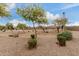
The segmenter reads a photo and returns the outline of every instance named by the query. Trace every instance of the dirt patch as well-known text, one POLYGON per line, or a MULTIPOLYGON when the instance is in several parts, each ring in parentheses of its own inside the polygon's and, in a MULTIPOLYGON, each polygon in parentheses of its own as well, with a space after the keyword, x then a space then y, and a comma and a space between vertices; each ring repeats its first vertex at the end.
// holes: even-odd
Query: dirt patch
MULTIPOLYGON (((52 30, 52 29, 47 31, 50 33, 45 33, 41 30, 36 31, 38 32, 38 45, 37 49, 29 50, 27 48, 27 41, 29 40, 30 34, 34 33, 30 30, 29 33, 27 29, 24 34, 21 30, 19 34, 19 37, 16 38, 7 36, 13 33, 11 31, 1 32, 0 33, 0 55, 4 55, 8 56, 12 55, 13 56, 19 56, 17 55, 22 56, 28 56, 26 55, 31 56, 55 56, 53 55, 58 56, 62 56, 60 55, 64 56, 67 55, 65 56, 70 56, 74 55, 72 56, 79 55, 79 32, 77 31, 72 31, 73 35, 73 40, 72 41, 68 41, 67 44, 67 46, 65 47, 61 47, 55 43, 57 42, 56 35, 57 35, 56 30, 52 30)), ((18 31, 14 31, 15 33, 18 31)))

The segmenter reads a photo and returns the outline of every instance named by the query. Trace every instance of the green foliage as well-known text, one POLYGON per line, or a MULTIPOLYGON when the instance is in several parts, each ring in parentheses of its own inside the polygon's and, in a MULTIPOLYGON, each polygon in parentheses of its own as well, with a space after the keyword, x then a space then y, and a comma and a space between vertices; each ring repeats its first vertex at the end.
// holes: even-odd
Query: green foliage
POLYGON ((47 21, 43 21, 47 18, 46 17, 44 9, 42 9, 39 5, 35 4, 31 4, 33 5, 30 5, 26 7, 21 9, 22 8, 17 8, 17 14, 24 18, 25 20, 32 21, 33 22, 33 26, 35 31, 36 37, 37 35, 35 25, 35 23, 41 22, 39 23, 45 22, 47 21))
POLYGON ((31 34, 31 38, 34 39, 36 39, 36 36, 33 34, 31 34))
POLYGON ((68 23, 68 22, 67 18, 63 18, 60 20, 60 24, 64 26, 68 23))
POLYGON ((60 17, 55 19, 54 22, 55 25, 58 26, 63 26, 63 28, 61 27, 61 29, 66 29, 65 28, 65 27, 68 22, 68 20, 65 16, 65 12, 62 13, 64 14, 60 17))
POLYGON ((19 23, 16 28, 19 29, 26 29, 26 24, 23 24, 19 23))
POLYGON ((57 34, 57 39, 59 43, 60 46, 66 46, 66 37, 58 35, 57 34))
POLYGON ((15 29, 13 27, 13 24, 9 23, 7 23, 6 26, 7 29, 11 30, 15 29))
POLYGON ((31 49, 36 48, 37 44, 37 41, 35 35, 33 35, 35 34, 31 35, 31 38, 28 42, 28 48, 31 49))
POLYGON ((48 22, 49 21, 45 18, 39 18, 36 22, 40 24, 47 24, 48 22))
POLYGON ((24 18, 26 20, 28 20, 34 22, 38 21, 40 18, 45 17, 45 14, 43 9, 39 6, 35 4, 33 4, 27 7, 22 9, 18 8, 17 10, 17 14, 18 14, 24 18))
POLYGON ((66 40, 72 40, 72 33, 67 31, 57 34, 60 36, 66 37, 66 40))
POLYGON ((60 33, 57 35, 57 39, 59 42, 60 47, 61 46, 65 46, 66 44, 67 39, 68 40, 72 40, 72 33, 67 31, 60 33))
POLYGON ((4 3, 0 3, 0 16, 2 17, 6 17, 11 16, 9 11, 7 10, 6 10, 8 6, 6 6, 8 5, 4 3))
POLYGON ((0 30, 6 29, 5 28, 5 26, 0 25, 0 30))
POLYGON ((57 19, 53 22, 57 25, 61 25, 65 26, 68 22, 69 21, 65 18, 60 18, 58 19, 57 19))
MULTIPOLYGON (((0 17, 7 17, 11 16, 10 12, 7 10, 7 6, 8 7, 6 3, 0 3, 0 17)), ((0 26, 0 30, 4 30, 5 32, 5 29, 6 31, 5 26, 0 26)))

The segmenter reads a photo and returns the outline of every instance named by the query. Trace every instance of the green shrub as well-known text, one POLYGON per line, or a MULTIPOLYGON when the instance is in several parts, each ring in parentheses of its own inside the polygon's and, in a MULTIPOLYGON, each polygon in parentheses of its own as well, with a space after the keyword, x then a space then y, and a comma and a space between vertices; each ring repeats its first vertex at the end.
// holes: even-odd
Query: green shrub
POLYGON ((57 39, 58 41, 60 46, 66 46, 66 37, 60 36, 58 34, 57 39))
POLYGON ((72 33, 67 31, 57 34, 60 36, 66 37, 66 40, 72 40, 72 33))
POLYGON ((31 38, 28 42, 28 48, 31 49, 36 48, 37 44, 37 39, 36 41, 35 35, 31 35, 31 38))
POLYGON ((67 31, 60 33, 57 35, 57 39, 59 43, 60 46, 65 46, 66 44, 67 39, 68 40, 72 40, 72 33, 67 31))
POLYGON ((36 39, 36 36, 33 34, 31 34, 31 38, 34 39, 36 39))

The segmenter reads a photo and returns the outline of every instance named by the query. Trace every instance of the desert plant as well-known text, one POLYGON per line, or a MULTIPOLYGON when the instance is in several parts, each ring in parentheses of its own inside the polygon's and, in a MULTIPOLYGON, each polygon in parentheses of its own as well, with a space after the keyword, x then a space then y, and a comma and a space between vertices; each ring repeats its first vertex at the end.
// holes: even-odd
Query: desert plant
POLYGON ((67 39, 68 40, 72 40, 72 33, 68 31, 63 32, 59 33, 58 32, 57 39, 59 42, 60 47, 61 46, 65 46, 66 44, 67 39))
POLYGON ((28 42, 28 48, 31 49, 36 48, 37 45, 37 41, 35 35, 31 35, 31 38, 28 42))
POLYGON ((26 29, 27 25, 26 27, 26 24, 19 23, 16 28, 18 29, 22 29, 22 30, 26 29))
POLYGON ((45 28, 44 26, 40 26, 43 24, 44 25, 48 24, 48 20, 45 18, 39 18, 41 19, 37 21, 37 22, 39 26, 43 31, 44 32, 46 33, 45 28))
POLYGON ((11 16, 10 11, 5 10, 9 7, 8 6, 6 3, 0 3, 0 17, 7 17, 11 16))
POLYGON ((7 23, 6 25, 6 29, 11 30, 11 32, 14 28, 12 23, 7 23))
MULTIPOLYGON (((8 6, 6 3, 0 3, 0 16, 1 18, 5 17, 9 17, 7 18, 11 17, 10 11, 7 10, 8 6)), ((4 33, 6 29, 3 29, 6 27, 2 26, 1 25, 0 31, 1 29, 4 33)))
POLYGON ((19 37, 19 34, 10 34, 9 37, 15 37, 13 38, 19 37))
POLYGON ((66 37, 58 35, 57 34, 57 39, 60 46, 66 46, 66 37))
POLYGON ((58 26, 56 27, 58 32, 59 34, 59 29, 65 30, 65 27, 68 22, 68 20, 65 15, 65 12, 63 12, 61 17, 55 19, 54 22, 55 26, 58 26))
POLYGON ((16 28, 16 29, 20 29, 24 31, 23 32, 26 32, 24 30, 27 28, 26 24, 19 23, 16 28))
POLYGON ((36 39, 36 36, 33 34, 31 34, 31 38, 34 39, 36 39))
POLYGON ((17 14, 24 18, 25 20, 32 21, 34 30, 36 36, 37 38, 36 26, 35 28, 35 23, 38 23, 38 20, 46 19, 46 17, 44 9, 40 7, 40 6, 36 4, 31 4, 33 5, 30 5, 21 9, 22 8, 17 8, 17 14))
POLYGON ((59 35, 67 38, 65 39, 67 40, 72 40, 72 33, 68 31, 66 31, 59 34, 59 35))

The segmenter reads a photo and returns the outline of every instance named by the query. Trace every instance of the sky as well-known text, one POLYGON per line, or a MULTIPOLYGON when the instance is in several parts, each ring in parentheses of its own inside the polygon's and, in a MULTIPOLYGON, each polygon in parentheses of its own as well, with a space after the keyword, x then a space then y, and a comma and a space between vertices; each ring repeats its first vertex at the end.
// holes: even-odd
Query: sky
MULTIPOLYGON (((48 19, 49 25, 52 25, 53 21, 54 20, 62 15, 62 12, 65 12, 65 16, 66 16, 69 22, 70 23, 66 25, 71 26, 78 26, 79 24, 79 4, 75 3, 43 3, 39 5, 45 10, 47 19, 48 19)), ((16 9, 19 8, 24 8, 28 6, 30 4, 24 3, 9 3, 7 9, 8 10, 11 12, 12 17, 8 18, 1 18, 0 16, 0 24, 3 25, 4 25, 9 22, 10 23, 11 23, 15 26, 17 26, 18 23, 23 23, 29 25, 27 26, 32 26, 32 22, 26 21, 16 13, 16 9)))

